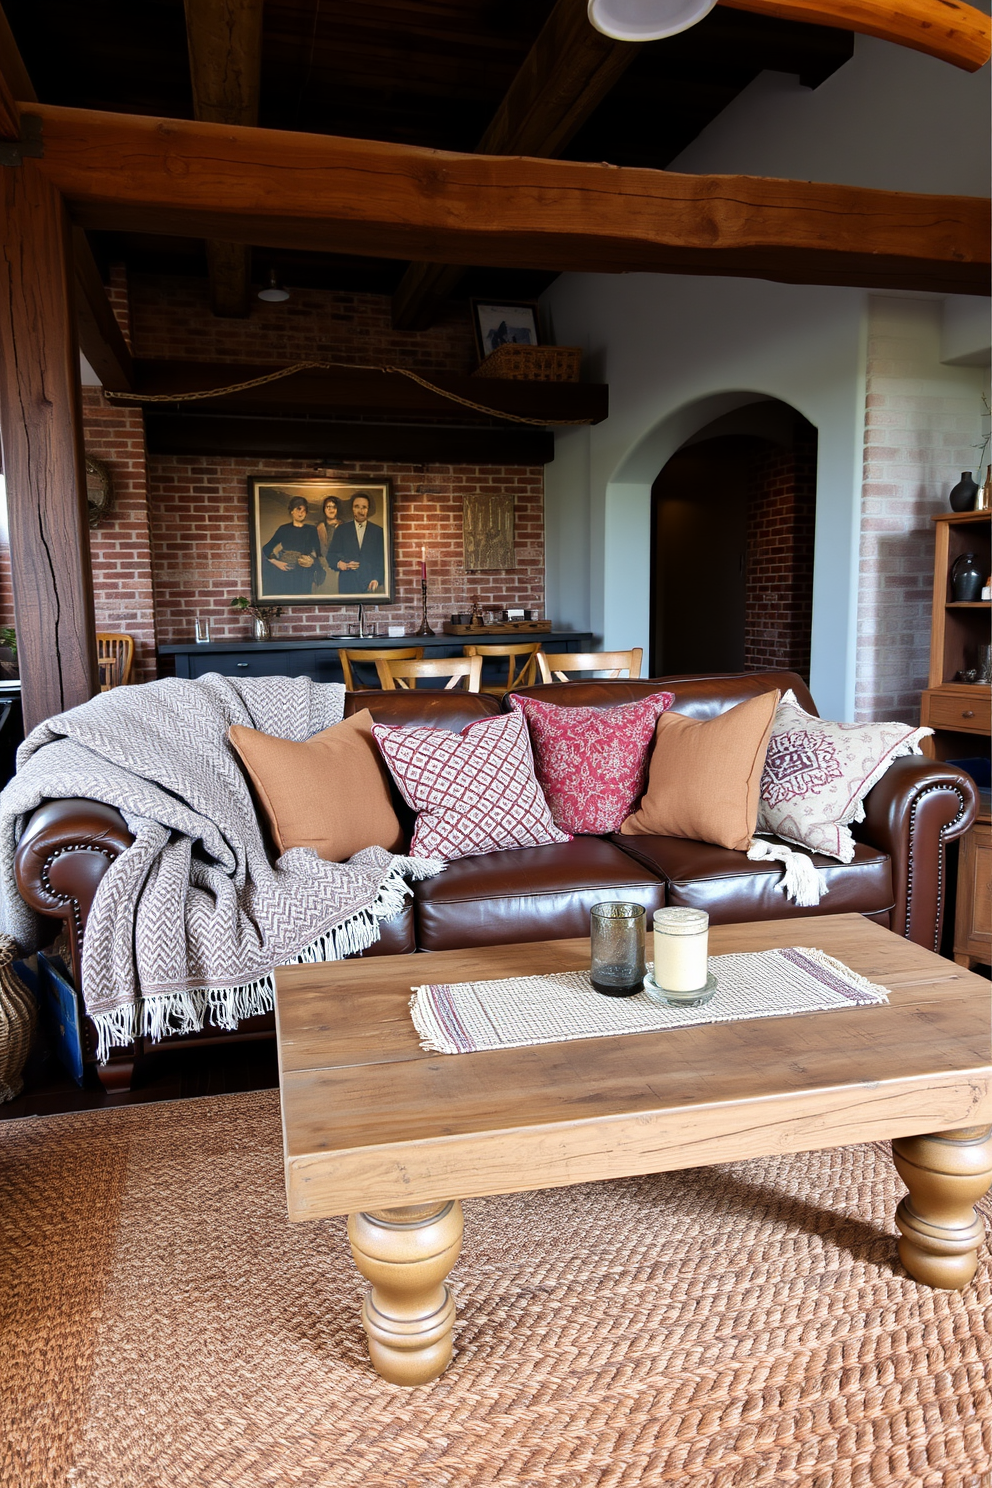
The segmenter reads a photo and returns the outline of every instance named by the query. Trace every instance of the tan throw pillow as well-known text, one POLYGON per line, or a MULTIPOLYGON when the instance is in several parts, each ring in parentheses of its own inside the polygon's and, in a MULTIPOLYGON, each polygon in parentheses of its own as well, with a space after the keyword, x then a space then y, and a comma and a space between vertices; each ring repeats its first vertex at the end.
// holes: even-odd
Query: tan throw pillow
POLYGON ((622 823, 621 834, 670 836, 690 839, 741 851, 748 850, 756 826, 762 770, 780 693, 774 690, 740 704, 711 719, 699 720, 671 711, 662 714, 657 721, 647 789, 639 809, 622 823))
POLYGON ((405 851, 405 838, 391 800, 389 777, 371 732, 372 716, 366 709, 298 743, 241 726, 231 726, 228 737, 251 779, 280 854, 294 847, 311 847, 326 861, 344 862, 361 849, 377 845, 394 852, 405 851))

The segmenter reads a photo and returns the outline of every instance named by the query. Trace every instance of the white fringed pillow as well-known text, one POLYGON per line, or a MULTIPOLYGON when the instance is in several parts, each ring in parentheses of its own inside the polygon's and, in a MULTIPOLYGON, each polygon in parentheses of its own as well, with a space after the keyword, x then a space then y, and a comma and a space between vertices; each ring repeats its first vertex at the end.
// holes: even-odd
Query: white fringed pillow
POLYGON ((865 819, 863 799, 884 774, 893 760, 901 756, 920 753, 920 740, 933 732, 931 728, 914 728, 904 723, 839 723, 822 720, 805 712, 790 689, 783 696, 776 711, 761 781, 757 832, 773 834, 785 841, 848 863, 852 860, 856 846, 848 824, 865 819))

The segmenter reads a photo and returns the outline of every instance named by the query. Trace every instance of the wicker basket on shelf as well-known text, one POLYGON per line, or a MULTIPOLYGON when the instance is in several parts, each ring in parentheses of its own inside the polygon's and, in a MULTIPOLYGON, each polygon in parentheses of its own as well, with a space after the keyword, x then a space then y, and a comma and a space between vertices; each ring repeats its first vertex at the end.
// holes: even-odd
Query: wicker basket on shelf
POLYGON ((501 346, 488 355, 472 375, 479 378, 552 382, 578 382, 580 375, 582 351, 580 347, 534 346, 514 343, 501 346))

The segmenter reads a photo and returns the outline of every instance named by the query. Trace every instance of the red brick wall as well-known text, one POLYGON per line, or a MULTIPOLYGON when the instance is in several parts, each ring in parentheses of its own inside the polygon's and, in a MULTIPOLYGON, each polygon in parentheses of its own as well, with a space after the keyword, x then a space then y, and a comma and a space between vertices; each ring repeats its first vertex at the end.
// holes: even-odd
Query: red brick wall
POLYGON ((220 319, 211 314, 206 282, 195 278, 135 276, 130 281, 134 350, 138 356, 203 361, 261 361, 284 366, 300 359, 402 365, 424 372, 466 374, 478 364, 468 310, 452 308, 430 331, 400 332, 391 327, 391 302, 388 296, 312 290, 292 290, 290 301, 274 304, 252 299, 249 319, 220 319))
POLYGON ((783 668, 796 671, 809 680, 816 486, 816 438, 799 433, 791 451, 774 446, 754 458, 749 491, 746 569, 745 627, 745 665, 747 669, 783 668))
MULTIPOLYGON (((192 640, 196 613, 209 615, 214 638, 246 638, 250 624, 228 609, 231 597, 250 594, 247 479, 252 473, 313 476, 313 461, 146 456, 141 412, 106 401, 99 389, 84 389, 84 431, 87 451, 108 464, 114 486, 114 513, 91 536, 97 628, 128 631, 136 640, 136 681, 155 676, 155 644, 192 640), (229 522, 229 537, 215 538, 217 504, 229 522)), ((382 626, 420 621, 420 554, 428 549, 430 621, 436 630, 451 611, 469 607, 476 597, 485 608, 513 604, 544 610, 543 467, 385 465, 366 462, 337 468, 332 474, 389 477, 393 482, 397 603, 369 615, 382 626), (463 566, 462 503, 465 493, 512 491, 516 498, 516 567, 506 573, 466 574, 463 566)), ((115 269, 108 295, 136 355, 206 361, 258 361, 281 365, 304 359, 401 364, 426 373, 466 373, 477 363, 468 311, 454 311, 426 333, 393 332, 387 296, 295 290, 287 303, 272 305, 254 299, 248 320, 217 319, 210 313, 206 283, 193 279, 137 276, 129 282, 115 269)), ((321 636, 354 620, 352 605, 289 608, 277 623, 276 635, 321 636)), ((0 623, 9 623, 9 551, 0 544, 0 623)))
POLYGON ((135 658, 132 681, 148 681, 156 675, 156 633, 152 551, 149 525, 146 454, 141 411, 108 403, 98 388, 83 388, 84 432, 86 451, 108 465, 113 489, 112 511, 90 535, 95 611, 98 631, 125 632, 135 637, 135 658))
MULTIPOLYGON (((336 467, 332 474, 390 477, 394 494, 394 554, 398 602, 369 614, 380 626, 420 621, 420 559, 422 546, 428 549, 431 624, 439 631, 442 618, 478 598, 483 606, 513 604, 544 610, 543 468, 387 465, 366 462, 336 467), (464 494, 495 490, 516 495, 516 568, 510 572, 468 576, 463 569, 462 504, 464 494)), ((388 297, 319 291, 293 291, 291 301, 274 305, 253 301, 249 320, 220 320, 210 314, 206 285, 196 280, 135 277, 131 284, 131 316, 137 355, 206 360, 269 361, 276 365, 307 359, 400 364, 426 372, 467 373, 476 362, 468 313, 454 311, 427 333, 393 332, 388 297)), ((231 597, 250 594, 247 481, 251 474, 314 476, 313 461, 151 456, 148 468, 159 643, 191 641, 196 613, 210 615, 212 638, 247 637, 250 623, 228 609, 231 597), (217 540, 214 501, 229 515, 229 537, 217 540)), ((325 635, 354 620, 353 606, 293 606, 275 623, 277 636, 325 635)))
MULTIPOLYGON (((430 622, 436 631, 452 611, 466 608, 476 596, 483 607, 508 604, 540 608, 544 602, 543 471, 524 467, 433 467, 427 476, 414 466, 377 466, 367 463, 335 469, 336 475, 389 476, 393 482, 397 603, 369 611, 369 619, 383 625, 420 621, 420 549, 427 548, 430 622), (495 489, 515 492, 516 571, 467 575, 463 569, 462 504, 465 493, 495 489)), ((251 474, 313 476, 311 462, 151 456, 149 470, 159 642, 192 641, 196 614, 209 615, 212 639, 248 638, 251 622, 229 608, 232 597, 251 594, 247 482, 251 474), (219 539, 216 502, 226 530, 219 539)), ((275 624, 276 637, 323 635, 355 620, 354 606, 290 606, 275 624)))
POLYGON ((919 723, 921 693, 928 681, 935 541, 932 516, 948 509, 948 495, 963 470, 976 468, 988 422, 982 415, 987 370, 941 364, 941 302, 872 295, 869 308, 858 619, 856 720, 891 719, 919 723))

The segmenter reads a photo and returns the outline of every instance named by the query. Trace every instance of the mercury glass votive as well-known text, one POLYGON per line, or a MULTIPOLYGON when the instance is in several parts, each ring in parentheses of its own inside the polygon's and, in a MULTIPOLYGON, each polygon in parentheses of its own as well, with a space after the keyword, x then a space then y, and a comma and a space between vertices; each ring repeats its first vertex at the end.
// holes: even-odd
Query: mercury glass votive
POLYGON ((634 903, 618 901, 598 904, 591 907, 591 984, 596 991, 608 996, 629 997, 642 990, 646 968, 645 957, 645 930, 646 912, 644 906, 634 903))
POLYGON ((686 907, 668 907, 655 911, 653 919, 653 970, 647 977, 646 989, 673 1006, 697 1006, 709 1001, 716 991, 717 983, 708 968, 708 941, 709 915, 704 911, 686 907))

